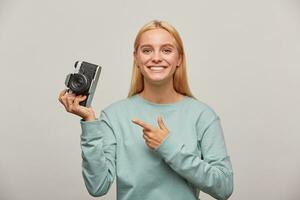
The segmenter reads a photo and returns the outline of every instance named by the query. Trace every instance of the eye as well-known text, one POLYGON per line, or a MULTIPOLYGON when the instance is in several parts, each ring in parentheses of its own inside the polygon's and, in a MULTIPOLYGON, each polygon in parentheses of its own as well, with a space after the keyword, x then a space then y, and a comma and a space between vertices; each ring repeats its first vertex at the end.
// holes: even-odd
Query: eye
POLYGON ((141 50, 143 52, 141 53, 147 54, 151 53, 152 50, 148 48, 145 48, 141 50))
POLYGON ((172 49, 167 48, 169 49, 165 49, 161 50, 164 52, 162 53, 168 54, 172 52, 172 49))

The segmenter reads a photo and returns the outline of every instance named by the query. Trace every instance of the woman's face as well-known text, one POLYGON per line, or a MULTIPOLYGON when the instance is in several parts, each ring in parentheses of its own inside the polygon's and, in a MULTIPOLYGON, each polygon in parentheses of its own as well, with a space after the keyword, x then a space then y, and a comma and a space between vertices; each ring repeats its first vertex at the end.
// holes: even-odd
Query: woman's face
POLYGON ((176 69, 176 66, 180 65, 181 61, 181 58, 175 45, 176 41, 170 33, 163 29, 156 29, 150 30, 145 32, 141 35, 138 48, 134 55, 135 56, 135 60, 140 70, 144 77, 145 81, 156 84, 159 83, 164 83, 167 81, 173 80, 173 75, 176 69))

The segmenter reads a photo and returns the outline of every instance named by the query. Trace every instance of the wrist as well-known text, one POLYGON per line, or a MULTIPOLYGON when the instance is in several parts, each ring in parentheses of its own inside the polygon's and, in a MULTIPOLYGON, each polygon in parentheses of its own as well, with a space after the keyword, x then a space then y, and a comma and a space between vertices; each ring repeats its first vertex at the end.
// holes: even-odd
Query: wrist
POLYGON ((92 121, 96 120, 96 119, 95 115, 93 115, 91 116, 83 117, 83 119, 82 117, 83 121, 92 121))

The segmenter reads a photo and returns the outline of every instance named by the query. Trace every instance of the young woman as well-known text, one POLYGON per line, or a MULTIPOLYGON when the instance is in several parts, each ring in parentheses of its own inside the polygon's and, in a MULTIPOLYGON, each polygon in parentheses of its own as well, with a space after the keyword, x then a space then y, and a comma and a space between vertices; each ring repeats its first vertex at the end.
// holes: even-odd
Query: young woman
POLYGON ((181 39, 177 31, 169 23, 158 21, 151 21, 138 32, 134 45, 134 62, 131 86, 128 97, 112 104, 101 111, 100 117, 96 118, 93 109, 80 106, 79 103, 87 97, 71 95, 64 90, 59 94, 59 100, 65 107, 68 112, 78 115, 82 118, 81 123, 82 174, 88 191, 92 196, 99 196, 106 195, 116 176, 117 182, 117 200, 193 200, 198 199, 200 190, 218 199, 228 199, 233 192, 233 174, 229 155, 227 153, 219 117, 209 106, 193 97, 188 86, 186 70, 185 55, 181 39))

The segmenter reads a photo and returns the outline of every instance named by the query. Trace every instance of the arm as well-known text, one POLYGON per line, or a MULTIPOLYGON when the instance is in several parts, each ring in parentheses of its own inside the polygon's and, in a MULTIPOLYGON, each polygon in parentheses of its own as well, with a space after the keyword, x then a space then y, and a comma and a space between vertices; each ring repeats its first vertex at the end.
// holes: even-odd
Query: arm
POLYGON ((184 178, 204 192, 217 199, 228 199, 231 195, 233 191, 233 174, 230 159, 227 154, 222 130, 219 118, 214 116, 209 123, 199 120, 197 121, 198 141, 203 158, 202 159, 198 153, 187 151, 185 145, 174 137, 172 137, 172 132, 168 135, 160 146, 155 150, 165 161, 172 169, 184 178))
POLYGON ((101 112, 100 118, 93 121, 80 121, 82 130, 81 139, 82 161, 82 173, 86 187, 90 195, 95 196, 102 196, 106 194, 114 180, 115 176, 115 167, 116 157, 115 153, 116 149, 116 140, 112 129, 107 118, 105 113, 101 112))

